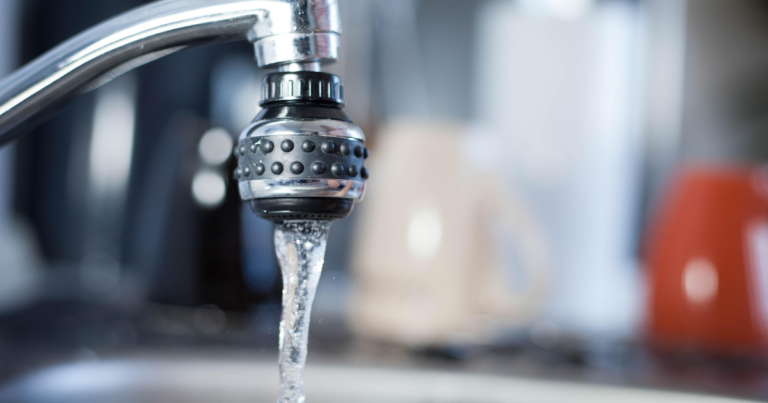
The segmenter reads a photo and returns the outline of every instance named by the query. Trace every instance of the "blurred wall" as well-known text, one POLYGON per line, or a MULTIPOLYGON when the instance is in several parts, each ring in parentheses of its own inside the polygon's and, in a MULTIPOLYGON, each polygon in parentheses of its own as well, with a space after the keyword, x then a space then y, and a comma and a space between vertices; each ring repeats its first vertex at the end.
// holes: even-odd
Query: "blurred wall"
POLYGON ((765 134, 768 129, 768 2, 756 0, 698 0, 689 2, 688 9, 686 66, 682 136, 682 156, 688 160, 731 161, 766 161, 768 157, 768 138, 765 134))
POLYGON ((641 3, 641 9, 643 20, 643 47, 644 85, 641 95, 643 99, 643 109, 642 122, 644 146, 644 165, 643 186, 641 198, 642 210, 636 221, 645 223, 653 209, 656 200, 662 191, 668 176, 676 166, 680 155, 686 47, 687 0, 648 0, 641 3))
MULTIPOLYGON (((0 3, 0 78, 9 73, 15 66, 17 62, 18 44, 17 40, 18 36, 18 15, 20 2, 16 0, 5 0, 0 3)), ((7 221, 10 211, 11 191, 12 189, 10 167, 11 169, 11 158, 12 152, 10 147, 5 147, 0 150, 0 229, 9 225, 7 221)))

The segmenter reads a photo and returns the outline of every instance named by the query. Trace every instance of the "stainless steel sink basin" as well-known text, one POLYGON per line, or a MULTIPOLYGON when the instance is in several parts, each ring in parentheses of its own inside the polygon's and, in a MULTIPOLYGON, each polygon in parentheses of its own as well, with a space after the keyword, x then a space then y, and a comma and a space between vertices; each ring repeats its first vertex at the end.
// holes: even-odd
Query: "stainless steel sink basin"
MULTIPOLYGON (((87 362, 63 365, 32 374, 0 390, 0 403, 51 402, 103 403, 130 402, 196 403, 225 402, 272 403, 276 401, 276 363, 262 361, 167 359, 128 359, 87 362)), ((647 403, 725 403, 746 402, 746 400, 702 396, 679 393, 559 382, 429 371, 364 368, 348 366, 310 365, 306 370, 306 392, 310 403, 449 403, 467 402, 488 403, 502 402, 517 403, 647 403)))

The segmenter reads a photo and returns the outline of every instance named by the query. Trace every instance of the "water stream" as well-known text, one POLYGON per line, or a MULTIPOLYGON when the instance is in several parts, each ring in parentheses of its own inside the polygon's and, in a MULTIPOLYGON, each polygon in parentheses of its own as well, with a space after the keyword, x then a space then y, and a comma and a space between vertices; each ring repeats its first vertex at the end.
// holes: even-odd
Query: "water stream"
POLYGON ((282 311, 279 340, 279 380, 278 403, 303 403, 305 399, 303 387, 303 370, 307 355, 307 345, 311 308, 323 266, 327 238, 331 223, 327 221, 287 221, 276 226, 275 235, 275 247, 283 278, 282 311))

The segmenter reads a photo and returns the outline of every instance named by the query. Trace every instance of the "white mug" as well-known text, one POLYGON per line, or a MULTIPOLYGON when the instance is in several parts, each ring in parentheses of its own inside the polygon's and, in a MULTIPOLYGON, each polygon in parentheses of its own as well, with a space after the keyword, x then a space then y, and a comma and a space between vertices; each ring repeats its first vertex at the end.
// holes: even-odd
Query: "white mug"
POLYGON ((372 173, 368 186, 366 200, 360 207, 353 258, 353 291, 349 314, 349 323, 355 333, 363 337, 414 346, 423 346, 486 342, 504 328, 524 324, 536 317, 546 299, 549 280, 549 262, 541 232, 530 214, 493 173, 484 172, 472 164, 467 154, 465 127, 456 123, 425 121, 398 121, 387 126, 378 134, 376 150, 368 164, 372 173), (514 252, 523 279, 510 286, 508 264, 503 264, 498 252, 510 252, 514 252))

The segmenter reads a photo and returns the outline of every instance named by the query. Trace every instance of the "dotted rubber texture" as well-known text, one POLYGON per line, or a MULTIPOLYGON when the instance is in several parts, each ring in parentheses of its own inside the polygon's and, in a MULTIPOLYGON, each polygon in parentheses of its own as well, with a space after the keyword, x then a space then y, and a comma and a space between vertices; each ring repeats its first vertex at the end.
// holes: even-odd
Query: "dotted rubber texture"
POLYGON ((331 136, 309 135, 287 135, 283 136, 270 136, 246 138, 235 148, 238 164, 233 176, 239 181, 266 179, 304 178, 311 179, 350 179, 365 180, 368 176, 367 170, 364 166, 365 158, 368 154, 363 142, 355 139, 344 139, 331 136))
POLYGON ((330 221, 340 219, 347 216, 351 213, 354 203, 352 199, 332 198, 316 198, 297 197, 293 198, 278 198, 252 199, 250 202, 252 210, 259 216, 274 222, 280 222, 292 220, 325 220, 330 221))

